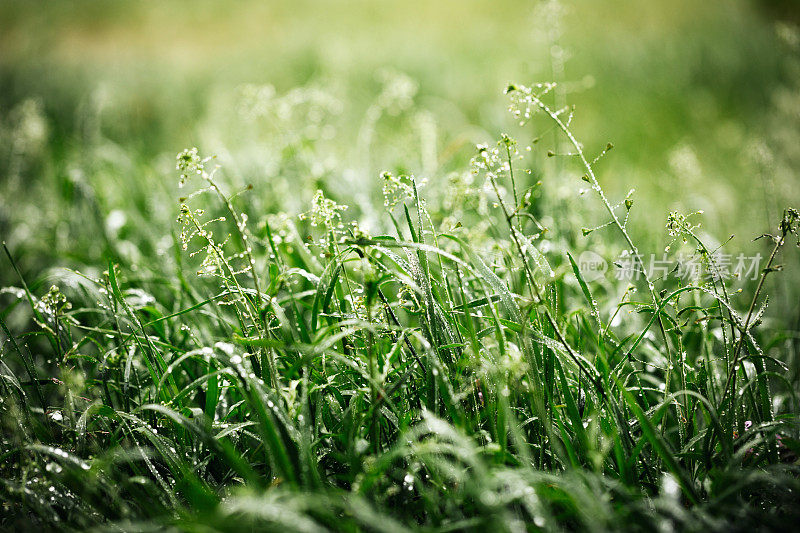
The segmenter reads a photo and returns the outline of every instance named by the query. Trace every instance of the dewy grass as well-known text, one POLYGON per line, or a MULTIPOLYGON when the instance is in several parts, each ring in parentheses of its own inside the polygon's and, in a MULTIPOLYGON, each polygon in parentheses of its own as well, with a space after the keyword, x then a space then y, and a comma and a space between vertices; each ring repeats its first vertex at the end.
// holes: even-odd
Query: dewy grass
MULTIPOLYGON (((188 190, 175 212, 181 226, 171 248, 145 247, 136 263, 125 259, 122 242, 107 234, 108 262, 88 274, 72 272, 46 293, 39 282, 28 285, 7 248, 8 265, 18 274, 19 288, 3 289, 0 392, 3 432, 0 467, 3 528, 241 530, 342 531, 469 530, 719 530, 778 527, 799 520, 797 451, 800 447, 797 390, 774 343, 761 332, 765 284, 785 243, 797 237, 800 214, 787 208, 757 281, 741 295, 685 215, 671 214, 666 228, 673 237, 693 245, 704 276, 690 282, 653 274, 628 230, 633 192, 615 204, 603 190, 586 150, 571 132, 572 109, 553 110, 543 99, 554 85, 508 87, 513 116, 536 131, 557 131, 561 138, 548 150, 535 143, 523 150, 506 134, 494 145, 479 145, 470 172, 449 176, 450 191, 426 190, 415 177, 393 170, 376 178, 386 197, 381 232, 348 223, 345 201, 358 193, 328 186, 317 190, 309 211, 296 217, 273 217, 250 211, 260 187, 235 185, 194 148, 177 155, 180 185, 188 190), (578 239, 543 224, 549 205, 539 184, 552 178, 531 170, 549 156, 578 161, 572 171, 596 193, 605 220, 578 239), (622 247, 648 296, 635 301, 637 284, 612 278, 588 279, 577 256, 593 247, 622 247)), ((391 92, 387 90, 370 110, 361 135, 369 146, 391 92)), ((293 154, 314 144, 309 137, 284 150, 293 154)), ((411 105, 404 85, 403 110, 411 105)))

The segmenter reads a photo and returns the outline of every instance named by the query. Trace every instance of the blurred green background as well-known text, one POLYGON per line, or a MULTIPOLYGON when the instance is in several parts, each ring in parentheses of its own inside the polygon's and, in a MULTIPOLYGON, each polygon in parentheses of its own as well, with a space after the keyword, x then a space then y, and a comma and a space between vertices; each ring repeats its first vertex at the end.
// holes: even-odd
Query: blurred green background
MULTIPOLYGON (((373 176, 386 167, 426 176, 435 188, 451 170, 465 169, 476 142, 490 142, 506 130, 526 144, 534 134, 514 125, 501 90, 510 82, 558 81, 555 102, 575 105, 574 131, 589 154, 597 154, 611 141, 616 148, 597 165, 600 180, 615 199, 636 188, 631 227, 636 237, 656 251, 670 241, 663 227, 669 210, 703 210, 702 225, 717 243, 736 233, 730 252, 764 249, 751 238, 774 229, 784 206, 800 204, 797 171, 800 167, 800 64, 796 2, 731 0, 708 2, 677 0, 653 2, 576 0, 567 2, 467 1, 182 2, 3 2, 0 6, 0 230, 29 276, 50 267, 97 264, 116 236, 129 240, 146 257, 148 237, 168 234, 176 213, 174 154, 188 146, 198 146, 204 154, 216 153, 231 174, 267 196, 258 205, 265 210, 303 211, 317 185, 338 191, 361 187, 352 172, 373 176), (271 84, 279 96, 299 86, 324 90, 336 99, 333 132, 311 156, 298 151, 277 156, 269 136, 243 124, 237 98, 243 84, 271 84), (377 129, 365 163, 361 157, 365 116, 382 91, 381 74, 388 68, 408 76, 417 86, 413 114, 377 129), (429 133, 422 143, 415 135, 421 128, 429 133)), ((583 211, 578 171, 565 165, 540 176, 549 195, 561 200, 567 209, 553 213, 552 225, 577 232, 581 224, 568 213, 583 211)), ((339 193, 341 201, 358 204, 353 215, 369 214, 368 200, 381 197, 378 182, 360 196, 339 193)), ((797 317, 797 290, 783 277, 780 308, 797 317)), ((273 125, 284 135, 301 122, 273 125)), ((785 262, 797 265, 797 250, 788 250, 785 262)), ((4 266, 1 283, 16 283, 4 266)))

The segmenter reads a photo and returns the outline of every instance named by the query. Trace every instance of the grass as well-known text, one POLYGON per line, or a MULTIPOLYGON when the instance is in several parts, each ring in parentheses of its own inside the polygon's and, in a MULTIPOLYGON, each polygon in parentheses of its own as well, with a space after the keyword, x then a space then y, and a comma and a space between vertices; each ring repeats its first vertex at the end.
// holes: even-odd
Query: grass
POLYGON ((750 7, 679 9, 599 9, 577 1, 571 15, 551 1, 536 9, 537 34, 513 3, 405 6, 374 13, 358 2, 321 14, 315 4, 222 9, 209 4, 118 8, 85 0, 97 25, 77 11, 4 4, 0 16, 12 30, 0 39, 8 53, 0 61, 0 452, 0 530, 361 531, 778 530, 798 521, 800 425, 797 295, 796 131, 798 31, 782 23, 777 32, 790 54, 777 55, 774 38, 750 7), (562 82, 500 87, 510 75, 530 79, 532 71, 562 82), (528 43, 547 42, 544 66, 525 55, 528 43), (554 39, 578 55, 567 70, 554 39), (198 53, 185 56, 172 34, 183 35, 198 53), (109 75, 110 65, 123 56, 133 70, 109 75), (455 15, 466 31, 441 31, 455 15), (372 59, 352 51, 371 42, 372 59), (48 38, 30 29, 46 22, 48 38), (267 17, 274 34, 256 23, 267 17))
MULTIPOLYGON (((4 290, 2 373, 3 444, 2 459, 3 524, 5 528, 240 530, 244 528, 295 530, 393 530, 678 529, 776 528, 798 518, 796 454, 798 447, 797 387, 759 329, 764 282, 773 272, 782 247, 797 236, 799 213, 789 208, 783 216, 755 288, 731 292, 737 281, 711 275, 719 269, 689 216, 671 214, 667 227, 679 246, 693 248, 704 269, 701 278, 687 282, 643 276, 640 283, 586 281, 574 257, 595 233, 640 257, 627 227, 633 197, 615 203, 603 192, 590 157, 571 131, 572 111, 555 111, 546 101, 555 85, 508 88, 512 114, 538 131, 555 131, 555 146, 524 149, 506 134, 494 145, 478 146, 469 170, 450 176, 449 189, 430 193, 413 176, 386 172, 380 176, 385 199, 378 233, 349 222, 335 191, 318 190, 308 210, 298 216, 268 216, 251 225, 260 193, 257 186, 239 187, 214 160, 193 149, 178 153, 176 179, 182 187, 173 239, 107 228, 97 245, 108 260, 103 270, 63 271, 48 293, 43 278, 28 285, 7 247, 7 262, 19 275, 17 287, 4 290), (529 169, 552 161, 566 145, 572 152, 562 170, 586 181, 606 222, 586 231, 583 245, 541 223, 546 204, 529 169), (123 243, 135 236, 139 259, 131 261, 123 243)), ((408 80, 393 77, 365 123, 362 140, 369 139, 388 108, 407 106, 408 80)), ((291 98, 290 116, 324 104, 313 91, 291 98)), ((310 136, 285 140, 290 160, 317 141, 310 136)), ((268 113, 285 112, 283 97, 260 95, 268 113)))

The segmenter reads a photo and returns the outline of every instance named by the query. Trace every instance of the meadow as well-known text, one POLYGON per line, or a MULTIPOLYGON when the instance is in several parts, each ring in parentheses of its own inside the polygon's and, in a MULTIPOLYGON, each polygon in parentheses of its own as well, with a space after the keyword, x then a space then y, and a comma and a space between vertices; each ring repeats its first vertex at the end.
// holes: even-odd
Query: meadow
POLYGON ((781 530, 800 520, 800 263, 800 32, 791 2, 534 2, 254 2, 225 5, 207 1, 118 4, 84 0, 60 5, 10 1, 0 5, 0 497, 0 529, 10 531, 702 531, 781 530))

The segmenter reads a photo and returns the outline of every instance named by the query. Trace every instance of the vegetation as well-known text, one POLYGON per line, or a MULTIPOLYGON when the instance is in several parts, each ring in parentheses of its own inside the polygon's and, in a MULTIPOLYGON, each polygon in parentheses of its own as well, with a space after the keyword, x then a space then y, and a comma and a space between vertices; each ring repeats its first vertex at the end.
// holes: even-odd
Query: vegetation
MULTIPOLYGON (((720 530, 777 529, 800 520, 800 419, 795 269, 800 213, 789 206, 763 227, 753 216, 732 222, 758 239, 752 244, 714 240, 700 227, 703 213, 674 210, 655 223, 636 214, 659 203, 657 185, 644 196, 617 182, 607 189, 601 167, 618 150, 610 143, 583 142, 576 133, 580 119, 565 83, 511 84, 501 97, 509 112, 497 134, 441 122, 441 108, 421 105, 417 80, 396 70, 382 69, 376 78, 377 90, 358 120, 338 93, 316 80, 283 91, 266 84, 244 84, 216 95, 195 130, 220 156, 192 147, 164 155, 145 135, 120 138, 96 94, 74 124, 37 99, 23 99, 4 115, 0 127, 3 261, 0 296, 0 528, 49 530, 336 531, 720 530), (779 303, 768 311, 768 293, 779 303)), ((791 123, 773 130, 775 181, 795 169, 791 123)), ((675 166, 691 172, 691 149, 677 150, 675 166)), ((25 87, 25 66, 4 64, 19 85, 25 87)), ((789 26, 781 26, 787 44, 800 42, 789 26)))

